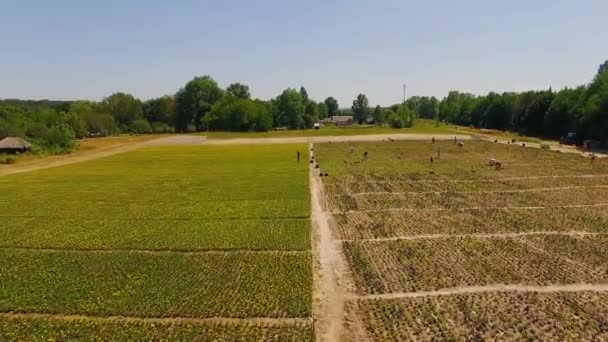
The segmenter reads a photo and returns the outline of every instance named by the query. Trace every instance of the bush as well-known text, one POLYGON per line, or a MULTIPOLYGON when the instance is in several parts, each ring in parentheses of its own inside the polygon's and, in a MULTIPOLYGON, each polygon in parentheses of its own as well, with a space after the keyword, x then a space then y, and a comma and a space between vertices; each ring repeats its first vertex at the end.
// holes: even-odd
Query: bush
POLYGON ((393 113, 389 115, 388 120, 387 120, 391 128, 403 128, 405 124, 403 119, 400 115, 396 113, 393 113))
POLYGON ((162 122, 153 122, 149 125, 151 125, 152 131, 154 133, 172 133, 175 131, 174 127, 162 122))
POLYGON ((148 121, 144 119, 137 119, 139 120, 135 120, 130 124, 129 128, 130 132, 138 134, 152 133, 153 130, 152 127, 148 121))
POLYGON ((0 156, 0 164, 7 164, 5 165, 15 164, 17 160, 17 158, 12 156, 0 156))

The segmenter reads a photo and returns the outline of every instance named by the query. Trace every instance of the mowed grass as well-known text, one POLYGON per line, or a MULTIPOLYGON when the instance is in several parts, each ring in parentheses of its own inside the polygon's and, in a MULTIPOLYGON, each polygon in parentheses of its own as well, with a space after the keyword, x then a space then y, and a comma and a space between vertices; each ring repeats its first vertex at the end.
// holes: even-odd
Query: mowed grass
POLYGON ((48 320, 27 316, 28 312, 50 314, 59 317, 66 315, 146 317, 229 318, 309 318, 311 311, 311 269, 307 145, 275 145, 271 146, 154 147, 72 165, 1 177, 0 248, 0 312, 26 313, 16 329, 4 317, 0 323, 0 337, 14 336, 18 339, 34 339, 40 336, 59 338, 73 335, 87 340, 94 328, 105 332, 94 338, 107 339, 195 338, 206 340, 263 339, 267 336, 292 336, 297 339, 310 339, 311 325, 273 327, 237 325, 231 330, 222 325, 183 326, 163 325, 153 326, 129 322, 48 320), (296 162, 296 149, 303 153, 303 162, 296 162), (125 325, 124 334, 114 331, 125 325))

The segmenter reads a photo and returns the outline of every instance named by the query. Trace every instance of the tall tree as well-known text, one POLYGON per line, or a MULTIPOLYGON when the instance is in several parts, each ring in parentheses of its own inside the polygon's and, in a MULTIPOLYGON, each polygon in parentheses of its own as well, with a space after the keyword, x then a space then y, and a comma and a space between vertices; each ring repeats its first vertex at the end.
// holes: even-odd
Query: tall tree
POLYGON ((335 98, 331 97, 329 97, 323 102, 326 104, 327 108, 327 113, 328 117, 334 116, 338 113, 339 107, 338 102, 335 98))
POLYGON ((320 119, 323 119, 327 117, 328 115, 328 109, 327 105, 323 102, 321 102, 317 104, 318 110, 317 108, 318 114, 320 119))
POLYGON ((226 90, 227 94, 234 97, 244 99, 249 99, 251 95, 250 94, 249 87, 246 85, 239 83, 233 83, 228 86, 226 90))
POLYGON ((157 98, 151 99, 147 101, 143 104, 143 108, 144 116, 149 122, 158 122, 173 125, 175 118, 176 105, 174 96, 164 96, 157 98))
POLYGON ((367 97, 363 94, 359 94, 355 100, 354 100, 351 108, 353 113, 354 120, 361 124, 363 123, 367 116, 369 112, 369 106, 367 97))
POLYGON ((224 92, 210 76, 204 76, 202 77, 196 77, 185 85, 176 95, 176 129, 180 132, 185 132, 190 124, 194 124, 196 129, 200 131, 204 129, 204 125, 203 118, 210 110, 213 105, 222 98, 224 92))
POLYGON ((302 128, 304 127, 304 123, 303 116, 305 107, 300 93, 294 89, 288 88, 280 95, 279 95, 275 101, 275 122, 280 126, 286 126, 293 129, 302 128))
POLYGON ((118 124, 124 126, 128 126, 135 120, 143 118, 143 114, 142 103, 131 95, 126 93, 119 92, 111 95, 103 100, 103 105, 106 111, 110 113, 118 124))
POLYGON ((302 86, 299 91, 301 98, 304 104, 305 104, 309 101, 309 97, 307 92, 305 88, 302 86))

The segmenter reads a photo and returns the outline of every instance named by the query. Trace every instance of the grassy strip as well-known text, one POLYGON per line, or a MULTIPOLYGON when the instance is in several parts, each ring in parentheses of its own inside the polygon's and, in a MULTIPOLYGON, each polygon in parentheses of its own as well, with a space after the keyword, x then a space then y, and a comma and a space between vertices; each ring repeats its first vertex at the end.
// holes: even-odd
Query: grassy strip
POLYGON ((310 225, 308 219, 232 220, 221 221, 191 220, 138 220, 121 221, 114 219, 91 220, 87 219, 9 218, 3 218, 2 229, 0 229, 0 247, 54 248, 73 249, 131 249, 192 251, 249 249, 254 250, 310 250, 310 225))
POLYGON ((2 250, 0 254, 0 311, 8 312, 15 311, 73 314, 173 317, 309 317, 311 309, 311 281, 310 256, 302 255, 261 254, 239 253, 203 255, 199 254, 162 254, 154 255, 124 252, 110 253, 90 252, 2 250))
POLYGON ((181 341, 264 341, 268 340, 313 341, 312 324, 299 324, 274 326, 245 324, 223 324, 211 323, 207 324, 187 322, 163 323, 143 321, 111 320, 99 319, 95 320, 85 319, 70 320, 46 318, 37 318, 19 317, 11 318, 1 317, 0 322, 0 340, 15 341, 83 340, 88 341, 145 341, 158 340, 181 341))

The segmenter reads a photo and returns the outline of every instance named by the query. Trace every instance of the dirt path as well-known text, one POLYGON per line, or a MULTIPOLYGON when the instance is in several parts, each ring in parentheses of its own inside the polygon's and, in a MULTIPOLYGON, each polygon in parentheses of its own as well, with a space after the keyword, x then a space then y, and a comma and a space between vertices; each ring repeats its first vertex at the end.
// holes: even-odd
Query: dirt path
POLYGON ((583 185, 579 186, 553 187, 536 188, 501 190, 486 190, 464 191, 418 191, 402 192, 380 191, 367 192, 349 193, 341 193, 332 195, 336 197, 353 196, 380 195, 410 195, 441 194, 447 193, 466 194, 479 194, 502 193, 516 193, 539 192, 559 191, 563 190, 582 189, 604 188, 608 188, 608 185, 583 185))
POLYGON ((608 177, 608 174, 590 174, 586 175, 560 175, 538 176, 507 177, 490 179, 473 179, 461 180, 437 179, 433 180, 429 179, 396 180, 376 181, 361 181, 356 183, 363 184, 377 184, 400 183, 408 184, 409 183, 487 183, 498 182, 513 181, 526 180, 549 179, 574 178, 604 178, 608 177))
POLYGON ((470 135, 438 134, 415 134, 381 134, 359 135, 333 136, 290 137, 266 138, 244 138, 222 139, 209 139, 206 144, 213 145, 266 144, 314 143, 337 142, 376 141, 391 140, 431 140, 433 137, 437 140, 453 140, 455 136, 460 140, 470 140, 474 138, 470 135))
MULTIPOLYGON (((311 197, 311 220, 314 249, 313 268, 314 279, 313 312, 316 341, 340 341, 344 337, 342 332, 345 307, 345 291, 340 285, 340 278, 344 277, 340 273, 339 254, 330 229, 330 218, 324 208, 323 186, 312 164, 309 165, 309 174, 311 197)), ((311 158, 314 154, 313 145, 310 142, 311 158)))
POLYGON ((546 293, 569 292, 608 292, 608 284, 595 284, 579 283, 577 284, 555 285, 542 286, 507 284, 498 284, 482 286, 469 286, 450 288, 431 291, 407 292, 401 292, 369 295, 355 296, 349 299, 358 300, 370 300, 389 299, 412 298, 430 297, 465 294, 477 294, 495 292, 525 292, 546 293))
POLYGON ((0 318, 15 319, 38 319, 53 320, 76 321, 111 322, 145 323, 168 324, 247 324, 267 326, 277 326, 292 325, 311 324, 310 318, 275 318, 263 317, 241 318, 215 317, 204 318, 186 317, 174 317, 158 318, 125 316, 101 316, 79 315, 48 314, 44 313, 0 312, 0 318))
POLYGON ((485 233, 463 234, 425 234, 380 238, 358 239, 350 239, 338 240, 344 242, 370 243, 379 242, 385 242, 407 240, 447 239, 479 238, 480 239, 499 239, 523 237, 529 236, 550 235, 573 236, 571 237, 599 236, 608 235, 607 233, 580 231, 530 231, 526 232, 498 233, 485 233))
POLYGON ((608 206, 608 203, 600 203, 596 204, 579 204, 571 205, 549 206, 519 206, 497 207, 476 207, 454 208, 391 208, 377 209, 361 210, 337 211, 331 213, 333 214, 343 214, 366 213, 382 212, 401 211, 458 211, 481 210, 539 210, 550 209, 573 208, 602 207, 608 206))

